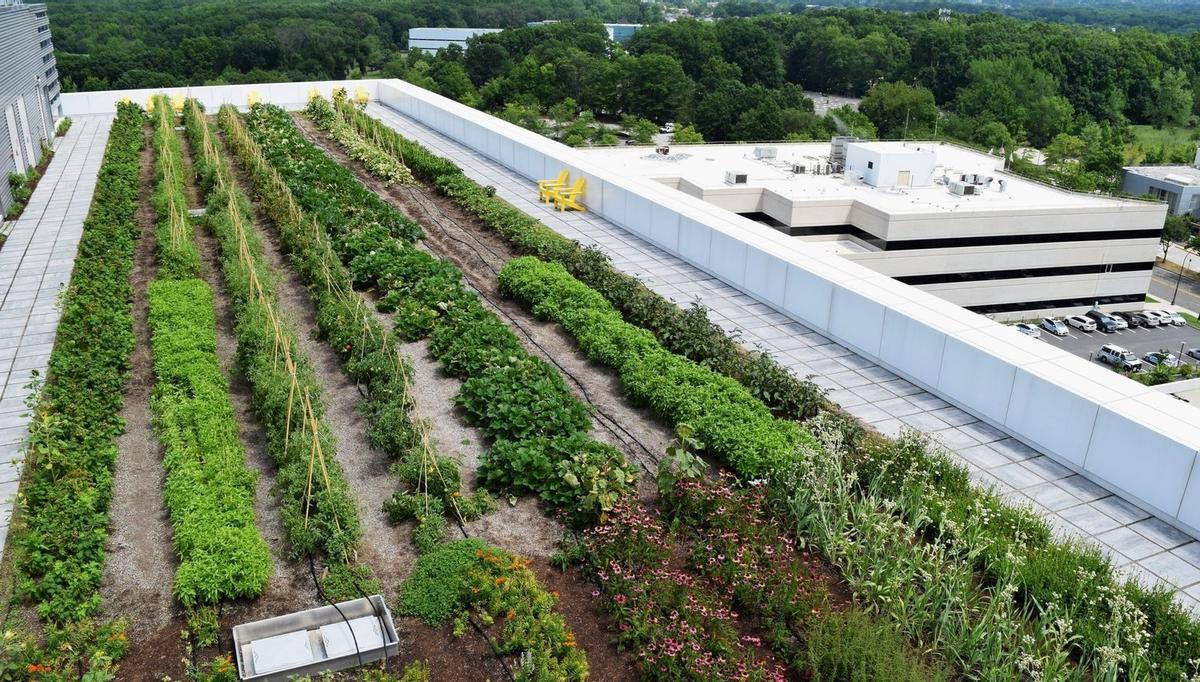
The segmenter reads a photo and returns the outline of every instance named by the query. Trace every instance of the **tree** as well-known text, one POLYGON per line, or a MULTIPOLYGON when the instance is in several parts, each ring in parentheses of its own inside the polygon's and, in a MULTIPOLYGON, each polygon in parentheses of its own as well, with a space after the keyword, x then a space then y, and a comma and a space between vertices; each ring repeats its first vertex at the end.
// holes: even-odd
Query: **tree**
POLYGON ((647 54, 639 57, 625 56, 618 63, 621 73, 621 109, 630 114, 660 122, 673 121, 691 94, 691 83, 677 60, 673 57, 661 54, 647 54))
POLYGON ((1163 259, 1166 260, 1170 247, 1175 243, 1186 245, 1192 239, 1192 231, 1190 225, 1190 218, 1186 215, 1167 215, 1164 224, 1160 244, 1163 251, 1163 259))
POLYGON ((786 133, 783 111, 772 97, 764 97, 760 103, 740 115, 732 131, 732 138, 741 141, 766 141, 783 139, 786 133))
POLYGON ((629 136, 631 141, 637 144, 653 144, 656 135, 659 133, 659 126, 652 121, 634 116, 630 115, 625 115, 622 121, 622 127, 629 136))
POLYGON ((1180 126, 1186 123, 1190 115, 1193 104, 1193 95, 1187 75, 1180 69, 1170 68, 1165 70, 1161 76, 1155 80, 1153 89, 1155 93, 1152 123, 1160 127, 1166 125, 1180 126))
POLYGON ((732 138, 734 126, 742 112, 746 110, 747 87, 739 81, 727 80, 719 83, 713 89, 704 91, 694 106, 692 119, 695 126, 708 141, 724 141, 732 138))
POLYGON ((750 85, 759 84, 769 87, 777 87, 784 82, 784 68, 779 48, 771 34, 756 24, 743 19, 731 19, 717 23, 717 33, 726 61, 735 64, 741 69, 745 83, 750 85))
POLYGON ((1042 147, 1049 143, 1054 136, 1066 130, 1070 127, 1074 111, 1073 107, 1066 98, 1059 96, 1051 96, 1039 99, 1029 104, 1025 118, 1025 130, 1032 145, 1038 147, 1042 147))
POLYGON ((676 129, 670 139, 671 144, 703 144, 705 141, 704 137, 691 125, 686 125, 676 129))
POLYGON ((436 89, 438 93, 473 107, 477 99, 475 88, 461 62, 440 59, 435 61, 429 71, 429 75, 437 85, 436 89))
POLYGON ((1060 133, 1054 137, 1050 144, 1046 146, 1044 150, 1047 162, 1051 164, 1057 164, 1067 160, 1079 159, 1084 154, 1086 145, 1082 138, 1064 133, 1060 133))
POLYGON ((978 128, 972 140, 988 147, 993 150, 1005 150, 1006 159, 1014 150, 1015 145, 1012 136, 1004 124, 997 121, 991 121, 978 128))
POLYGON ((473 83, 479 88, 489 81, 502 75, 511 67, 511 59, 508 51, 493 34, 482 34, 468 39, 468 48, 464 57, 464 66, 473 83))
POLYGON ((721 48, 712 25, 691 19, 683 19, 675 22, 644 26, 636 32, 626 45, 626 49, 632 54, 637 55, 656 53, 669 55, 677 59, 688 76, 694 80, 699 80, 703 68, 709 59, 721 57, 721 48))
POLYGON ((860 103, 859 110, 873 123, 882 138, 900 138, 927 137, 932 135, 939 113, 932 91, 924 87, 895 82, 879 84, 870 90, 860 103))

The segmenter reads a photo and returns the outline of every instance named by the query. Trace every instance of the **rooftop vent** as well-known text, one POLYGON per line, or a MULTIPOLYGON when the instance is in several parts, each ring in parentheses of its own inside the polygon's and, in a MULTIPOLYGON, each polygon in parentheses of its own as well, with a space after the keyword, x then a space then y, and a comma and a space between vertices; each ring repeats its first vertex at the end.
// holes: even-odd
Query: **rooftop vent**
POLYGON ((976 184, 952 180, 949 184, 949 189, 950 193, 959 196, 971 196, 976 194, 979 189, 976 184))
POLYGON ((727 171, 725 175, 725 183, 730 185, 743 184, 747 184, 748 177, 746 173, 734 171, 727 171))
POLYGON ((768 146, 757 146, 754 150, 754 158, 760 160, 777 158, 778 151, 776 147, 768 146))

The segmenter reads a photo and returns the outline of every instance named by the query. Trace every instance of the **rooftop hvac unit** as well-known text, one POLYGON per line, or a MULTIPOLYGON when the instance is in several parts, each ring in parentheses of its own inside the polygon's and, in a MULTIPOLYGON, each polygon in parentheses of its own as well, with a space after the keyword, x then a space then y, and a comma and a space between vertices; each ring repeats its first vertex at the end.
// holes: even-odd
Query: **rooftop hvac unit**
POLYGON ((830 163, 836 167, 844 166, 846 158, 846 148, 848 144, 860 141, 860 138, 852 136, 834 136, 831 141, 830 163))
POLYGON ((805 165, 799 164, 792 164, 791 171, 794 174, 805 174, 807 170, 805 165))
POLYGON ((725 180, 726 184, 746 184, 748 178, 746 173, 734 171, 727 171, 725 175, 725 180))
POLYGON ((970 196, 976 194, 976 186, 973 184, 960 181, 951 181, 949 184, 949 189, 950 193, 959 196, 970 196))
POLYGON ((754 150, 754 158, 760 160, 777 158, 777 153, 778 151, 776 147, 768 146, 757 146, 754 150))

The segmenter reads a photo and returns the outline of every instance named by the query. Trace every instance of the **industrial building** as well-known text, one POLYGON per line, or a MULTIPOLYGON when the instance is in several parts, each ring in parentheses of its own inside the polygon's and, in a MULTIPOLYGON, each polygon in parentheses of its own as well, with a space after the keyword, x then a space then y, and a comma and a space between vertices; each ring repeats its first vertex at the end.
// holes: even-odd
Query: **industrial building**
POLYGON ((1200 149, 1198 149, 1195 160, 1192 165, 1163 165, 1126 167, 1123 171, 1122 191, 1130 195, 1139 196, 1149 195, 1168 205, 1170 214, 1175 215, 1189 214, 1194 218, 1200 218, 1200 149))
POLYGON ((418 49, 430 52, 436 52, 452 45, 457 45, 466 50, 468 39, 477 35, 499 32, 503 29, 493 28, 442 28, 423 27, 409 29, 408 50, 418 49))
POLYGON ((1002 158, 942 142, 869 142, 837 137, 830 143, 689 146, 655 150, 629 147, 586 151, 597 163, 626 176, 653 179, 727 211, 767 224, 786 234, 972 310, 1002 320, 1084 312, 1097 303, 1109 310, 1140 309, 1148 287, 1164 218, 1164 206, 1156 202, 1106 197, 1063 190, 1004 172, 1002 158))
POLYGON ((4 180, 11 173, 22 173, 37 166, 42 156, 42 143, 53 138, 55 121, 61 115, 60 88, 49 27, 46 4, 25 4, 17 0, 0 0, 0 108, 3 112, 3 119, 0 123, 0 216, 7 210, 12 201, 10 184, 4 180))

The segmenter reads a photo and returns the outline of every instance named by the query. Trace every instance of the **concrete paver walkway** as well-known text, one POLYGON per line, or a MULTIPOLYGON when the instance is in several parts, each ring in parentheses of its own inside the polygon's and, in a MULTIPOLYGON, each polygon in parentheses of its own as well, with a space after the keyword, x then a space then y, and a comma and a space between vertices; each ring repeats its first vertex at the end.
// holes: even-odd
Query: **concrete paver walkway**
POLYGON ((764 304, 614 224, 589 213, 559 213, 539 202, 532 181, 383 105, 372 103, 366 111, 391 127, 457 163, 473 180, 496 188, 497 195, 569 238, 601 248, 618 268, 643 280, 653 291, 683 304, 695 299, 709 308, 711 320, 730 331, 738 330, 745 346, 764 348, 800 376, 810 376, 839 405, 885 434, 896 436, 905 428, 928 433, 969 470, 976 483, 992 487, 1010 501, 1034 508, 1062 535, 1089 539, 1110 555, 1122 572, 1147 584, 1163 584, 1175 591, 1178 602, 1200 614, 1200 542, 1011 437, 764 304))
POLYGON ((0 249, 0 558, 3 550, 23 461, 23 441, 26 435, 29 416, 25 403, 34 374, 44 377, 60 315, 56 298, 69 281, 84 222, 91 203, 111 124, 112 116, 89 116, 76 119, 67 134, 56 142, 54 155, 21 217, 14 224, 6 243, 0 249))

